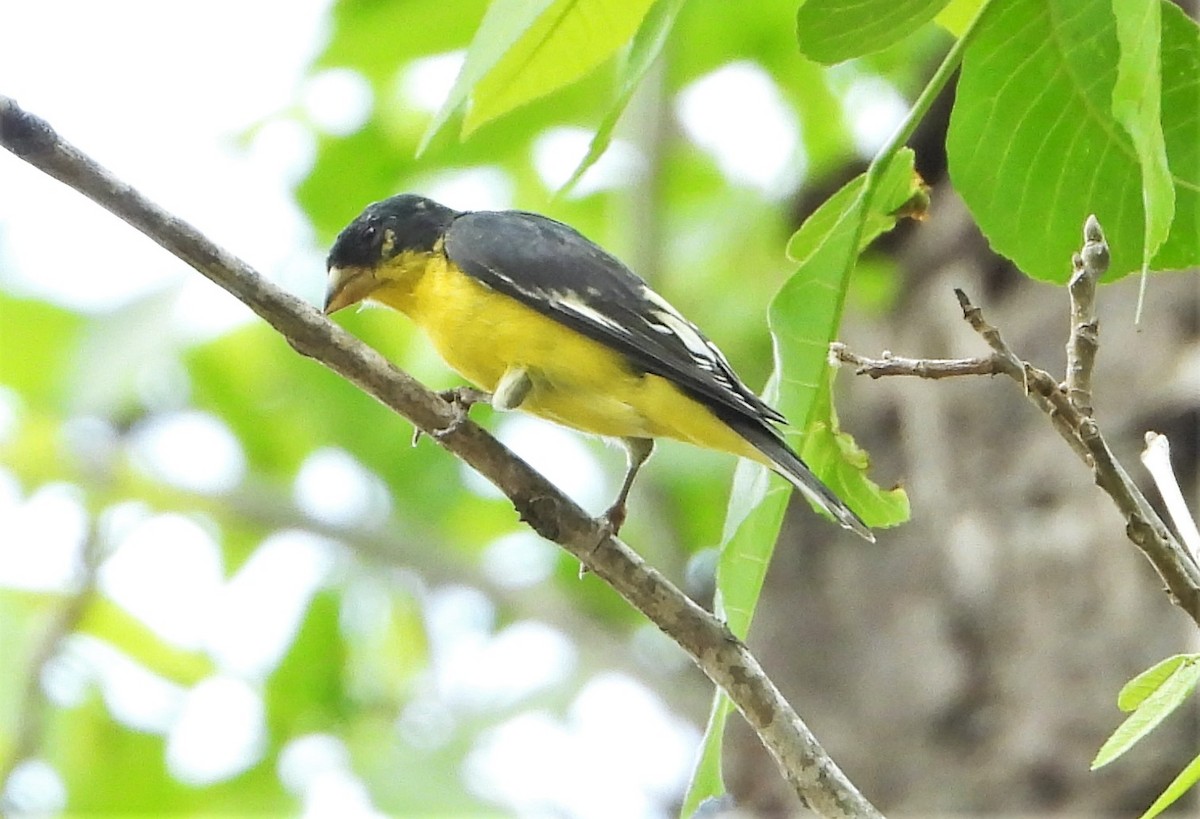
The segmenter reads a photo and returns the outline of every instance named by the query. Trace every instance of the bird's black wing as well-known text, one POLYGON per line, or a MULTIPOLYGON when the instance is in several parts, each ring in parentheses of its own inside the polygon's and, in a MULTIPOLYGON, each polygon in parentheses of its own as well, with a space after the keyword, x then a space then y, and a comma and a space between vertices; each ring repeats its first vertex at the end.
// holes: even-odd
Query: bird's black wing
POLYGON ((763 427, 774 432, 767 422, 784 422, 784 416, 764 403, 738 378, 719 349, 625 265, 569 226, 537 214, 515 211, 465 213, 455 220, 445 235, 445 251, 451 261, 476 280, 625 355, 637 368, 666 378, 718 412, 721 417, 763 427))

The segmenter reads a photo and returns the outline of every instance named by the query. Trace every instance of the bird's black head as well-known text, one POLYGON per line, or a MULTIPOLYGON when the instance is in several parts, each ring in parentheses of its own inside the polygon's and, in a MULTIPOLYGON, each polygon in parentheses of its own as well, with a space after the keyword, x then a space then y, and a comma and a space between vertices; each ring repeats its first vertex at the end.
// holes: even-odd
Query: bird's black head
POLYGON ((401 194, 370 205, 339 234, 327 258, 327 269, 342 268, 371 268, 405 251, 429 253, 459 213, 429 199, 411 194, 401 194))

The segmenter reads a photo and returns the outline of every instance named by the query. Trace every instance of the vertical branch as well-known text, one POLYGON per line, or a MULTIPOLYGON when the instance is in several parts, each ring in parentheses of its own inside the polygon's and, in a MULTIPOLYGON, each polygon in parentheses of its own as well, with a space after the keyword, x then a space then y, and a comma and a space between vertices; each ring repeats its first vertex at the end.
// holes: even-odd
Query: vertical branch
POLYGON ((58 653, 64 640, 75 631, 92 601, 95 594, 97 573, 102 556, 102 542, 93 523, 83 545, 77 590, 69 597, 47 625, 43 636, 32 655, 24 680, 24 687, 18 708, 13 742, 8 757, 0 762, 0 815, 15 815, 22 810, 22 806, 9 803, 4 797, 5 786, 13 773, 21 764, 36 755, 42 740, 46 703, 41 683, 45 669, 58 653))
POLYGON ((1109 250, 1101 226, 1093 214, 1085 221, 1083 249, 1071 259, 1074 271, 1068 285, 1071 305, 1071 331, 1067 346, 1066 388, 1069 398, 1083 414, 1090 417, 1093 413, 1091 380, 1098 346, 1098 321, 1095 310, 1096 283, 1107 270, 1109 262, 1109 250))

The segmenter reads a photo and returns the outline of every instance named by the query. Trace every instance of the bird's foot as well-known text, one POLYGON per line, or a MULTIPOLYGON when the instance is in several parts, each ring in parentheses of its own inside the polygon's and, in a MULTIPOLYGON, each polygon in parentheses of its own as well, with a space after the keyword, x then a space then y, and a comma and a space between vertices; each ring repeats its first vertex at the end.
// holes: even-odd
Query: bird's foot
MULTIPOLYGON (((598 526, 598 536, 590 551, 595 551, 611 537, 616 537, 626 518, 627 510, 624 503, 616 503, 596 519, 598 526)), ((582 562, 579 567, 579 578, 582 579, 590 570, 582 562)))
POLYGON ((619 502, 611 507, 597 519, 600 531, 600 536, 593 550, 601 545, 610 537, 617 536, 626 519, 627 511, 625 503, 619 502))
MULTIPOLYGON (((454 417, 447 426, 432 433, 435 438, 441 438, 458 430, 468 418, 470 408, 476 404, 491 402, 492 397, 489 393, 466 385, 437 392, 441 398, 450 404, 454 417)), ((419 428, 413 432, 412 445, 416 445, 423 433, 419 428)))

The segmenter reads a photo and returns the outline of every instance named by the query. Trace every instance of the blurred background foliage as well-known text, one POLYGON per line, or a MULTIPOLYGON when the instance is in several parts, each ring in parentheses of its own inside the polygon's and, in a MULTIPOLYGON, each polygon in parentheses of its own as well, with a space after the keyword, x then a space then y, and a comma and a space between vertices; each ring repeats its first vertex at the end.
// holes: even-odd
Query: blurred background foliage
MULTIPOLYGON (((68 192, 42 206, 19 197, 0 204, 0 754, 1 803, 13 812, 79 812, 481 815, 518 811, 585 816, 659 816, 679 805, 711 691, 678 650, 563 554, 522 528, 509 504, 428 440, 410 447, 411 428, 345 382, 307 359, 141 238, 68 192), (89 286, 112 298, 78 299, 89 286)), ((322 298, 324 247, 368 201, 415 190, 460 208, 519 207, 561 218, 617 254, 715 338, 749 384, 761 386, 772 366, 765 307, 793 268, 783 253, 788 238, 817 203, 862 169, 900 119, 951 39, 933 24, 881 52, 823 69, 797 50, 794 0, 684 2, 667 43, 619 122, 611 148, 570 193, 557 196, 619 92, 619 55, 575 83, 460 137, 461 111, 416 154, 487 6, 482 0, 336 0, 254 12, 228 1, 183 21, 133 0, 77 21, 113 54, 131 55, 126 85, 80 75, 60 97, 15 96, 144 190, 314 304, 322 298), (206 133, 242 163, 234 173, 185 140, 148 151, 168 134, 206 133), (271 93, 249 93, 260 73, 279 77, 271 93), (224 57, 254 77, 214 67, 224 57)), ((699 599, 707 601, 734 463, 722 456, 667 443, 643 473, 624 534, 647 558, 699 599)), ((600 511, 615 491, 623 458, 600 444, 525 418, 497 418, 481 407, 474 416, 590 509, 600 511)), ((457 383, 408 323, 375 309, 338 320, 434 389, 457 383)), ((914 304, 888 247, 865 258, 850 288, 847 322, 859 327, 914 304)), ((31 76, 87 48, 81 37, 19 55, 31 76)), ((0 22, 34 42, 55 43, 56 21, 48 16, 0 22)), ((1 156, 0 172, 26 193, 53 185, 1 156)), ((868 412, 876 445, 903 426, 895 408, 868 412)), ((824 623, 783 605, 768 634, 824 623)), ((829 525, 802 509, 787 533, 820 536, 829 525)), ((946 157, 918 150, 918 170, 939 179, 946 157)), ((913 474, 892 458, 881 483, 913 474)))
MULTIPOLYGON (((35 562, 32 551, 56 555, 41 572, 11 570, 0 585, 0 624, 7 670, 0 677, 0 753, 10 809, 310 812, 329 802, 401 815, 502 811, 539 804, 581 815, 654 815, 681 796, 708 692, 680 654, 603 586, 518 525, 511 507, 428 441, 410 448, 408 426, 341 379, 300 357, 266 326, 242 320, 215 333, 182 332, 176 319, 187 298, 175 281, 99 309, 80 308, 20 284, 10 256, 0 280, 3 490, 5 563, 35 562), (633 775, 600 704, 636 714, 652 763, 633 775), (511 772, 515 752, 531 766, 558 757, 539 788, 511 772), (606 781, 603 800, 570 776, 606 781)), ((310 231, 270 274, 316 303, 323 287, 322 248, 364 204, 401 190, 420 191, 460 207, 523 207, 565 220, 625 259, 716 339, 751 384, 762 384, 771 364, 764 308, 790 269, 782 249, 796 223, 789 203, 801 185, 842 177, 884 138, 947 36, 930 28, 894 50, 824 73, 796 51, 793 0, 744 7, 706 0, 684 4, 667 45, 621 120, 609 152, 566 197, 554 195, 581 157, 616 93, 614 60, 574 84, 458 139, 461 114, 415 155, 485 9, 483 1, 343 2, 318 10, 321 33, 291 97, 254 112, 226 135, 251 156, 284 134, 306 146, 290 178, 310 231)), ((733 463, 721 456, 667 444, 638 489, 627 534, 646 556, 701 597, 707 596, 733 463)), ((601 444, 518 418, 499 425, 484 408, 477 416, 589 506, 600 509, 620 479, 620 455, 601 444)), ((380 310, 347 317, 347 327, 435 388, 456 383, 410 326, 380 310)), ((865 311, 885 306, 890 287, 883 262, 854 300, 865 311)), ((53 256, 23 273, 27 278, 91 275, 76 262, 53 256)), ((244 223, 261 218, 227 189, 222 204, 244 223)), ((135 41, 163 35, 147 27, 108 35, 135 41)), ((140 10, 135 3, 110 21, 129 26, 140 10)), ((87 254, 121 254, 97 240, 87 254)), ((130 91, 122 106, 147 105, 130 91)), ((0 220, 0 259, 8 233, 0 220)))

